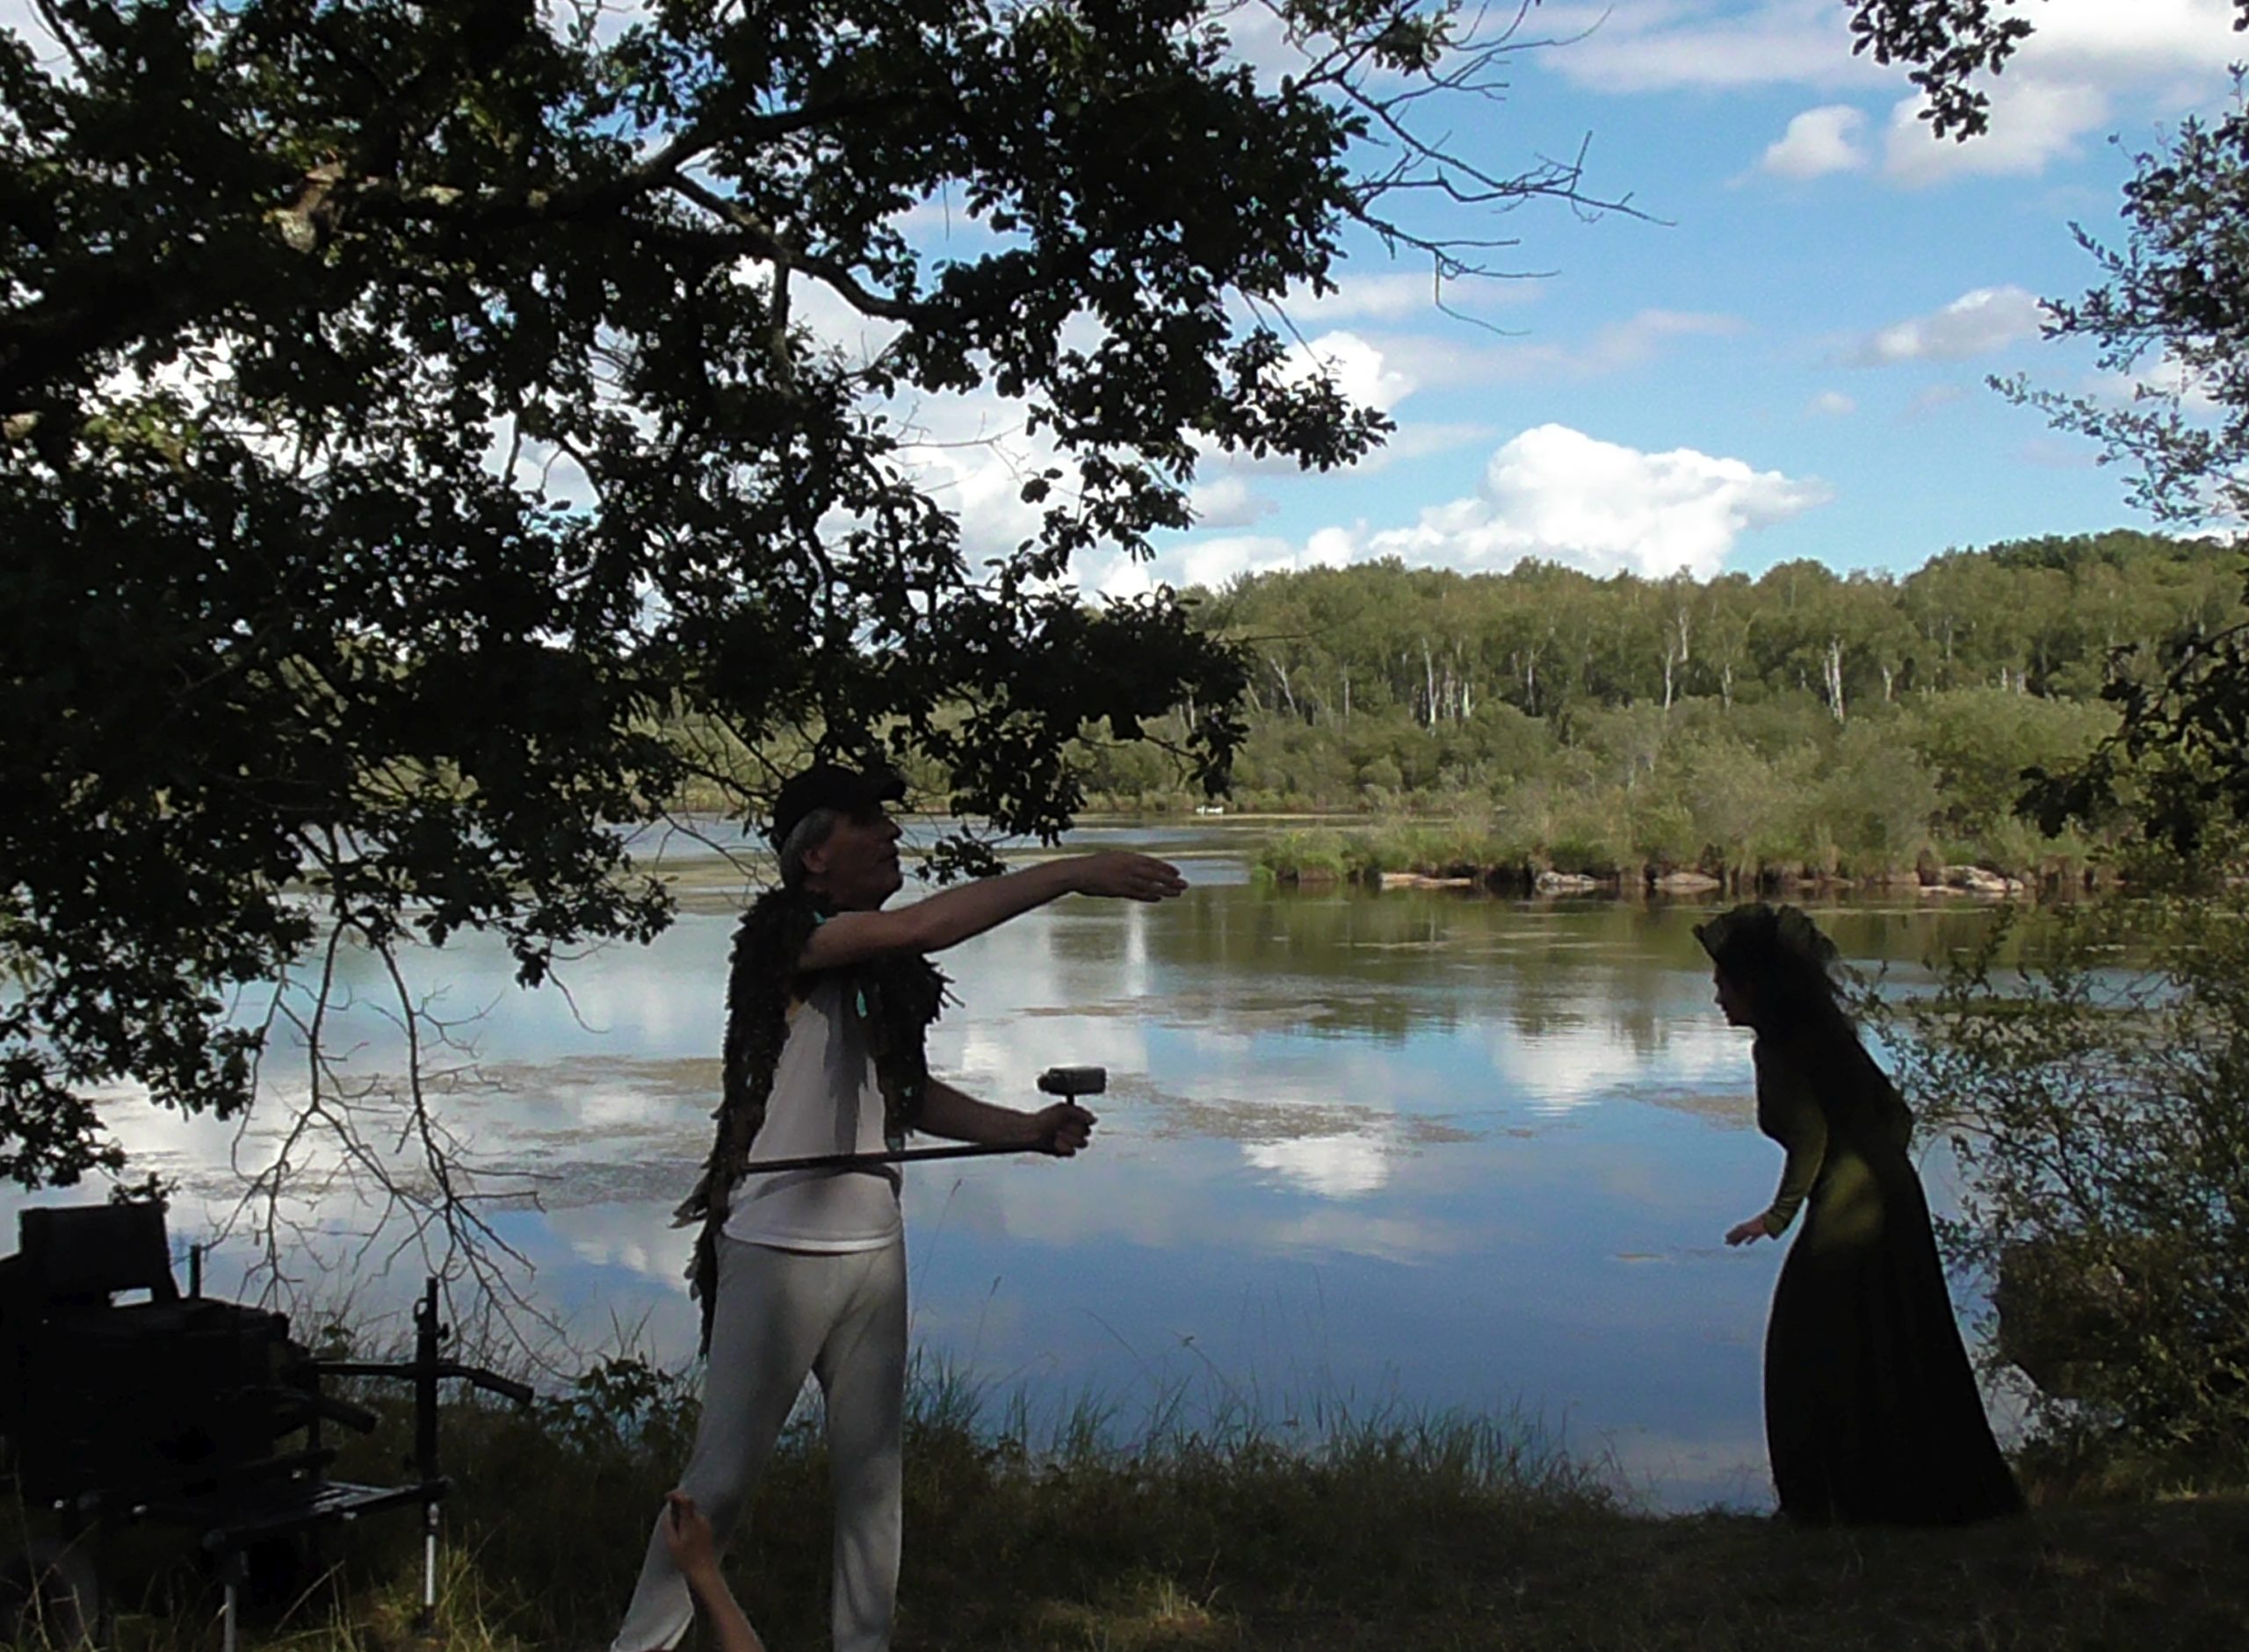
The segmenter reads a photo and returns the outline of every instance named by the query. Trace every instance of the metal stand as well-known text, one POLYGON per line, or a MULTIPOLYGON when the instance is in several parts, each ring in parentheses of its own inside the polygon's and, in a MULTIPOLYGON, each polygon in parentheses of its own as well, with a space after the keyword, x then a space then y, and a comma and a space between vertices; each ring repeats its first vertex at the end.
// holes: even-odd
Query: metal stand
POLYGON ((416 1350, 412 1362, 400 1365, 323 1361, 317 1369, 324 1375, 407 1379, 413 1383, 416 1411, 415 1447, 412 1460, 423 1519, 423 1573, 422 1598, 414 1626, 416 1634, 426 1634, 435 1629, 440 1504, 451 1487, 440 1468, 438 1446, 439 1382, 459 1378, 525 1407, 535 1398, 531 1388, 490 1372, 441 1357, 441 1346, 452 1334, 439 1320, 438 1280, 427 1278, 422 1301, 415 1306, 416 1350))
POLYGON ((228 1553, 223 1561, 223 1600, 221 1611, 221 1652, 237 1652, 239 1623, 239 1587, 247 1571, 246 1555, 238 1549, 228 1553))

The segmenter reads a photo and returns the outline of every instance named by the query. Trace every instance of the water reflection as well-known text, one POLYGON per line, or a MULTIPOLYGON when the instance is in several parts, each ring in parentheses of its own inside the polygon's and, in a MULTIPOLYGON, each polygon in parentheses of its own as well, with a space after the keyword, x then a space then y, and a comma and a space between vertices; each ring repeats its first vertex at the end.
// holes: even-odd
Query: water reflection
MULTIPOLYGON (((1764 1499, 1757 1347, 1779 1249, 1725 1250, 1724 1229, 1768 1199, 1780 1159, 1749 1123, 1747 1043, 1716 1015, 1689 908, 1588 902, 1536 905, 1429 892, 1282 894, 1247 881, 1233 830, 1085 833, 1191 855, 1189 894, 1161 909, 1070 899, 946 954, 960 1000, 932 1033, 932 1064, 977 1093, 1026 1105, 1045 1065, 1097 1062, 1111 1076, 1095 1151, 1071 1163, 1002 1159, 917 1168, 907 1184, 915 1335, 990 1381, 1105 1396, 1125 1426, 1182 1391, 1289 1416, 1388 1403, 1536 1411, 1670 1506, 1764 1499)), ((565 969, 563 992, 518 991, 503 953, 472 943, 411 959, 413 989, 459 1021, 478 1057, 438 1103, 445 1125, 487 1173, 497 1231, 527 1259, 529 1290, 591 1343, 626 1324, 666 1360, 691 1354, 696 1318, 679 1281, 687 1244, 668 1217, 705 1149, 717 1090, 723 975, 741 875, 714 854, 674 840, 665 855, 683 894, 682 920, 652 948, 604 949, 565 969)), ((241 1182, 278 1151, 278 1107, 235 1126, 176 1118, 126 1098, 106 1113, 137 1163, 179 1183, 173 1227, 182 1243, 225 1223, 241 1182)), ((302 1184, 300 1278, 325 1261, 370 1305, 404 1300, 420 1259, 363 1240, 381 1211, 315 1178, 302 1184)), ((1980 913, 1898 906, 1821 914, 1846 956, 1914 984, 1919 957, 1972 940, 1980 913)), ((369 1136, 384 1135, 382 1079, 400 1061, 375 961, 348 955, 350 1072, 367 1077, 369 1136)), ((249 1260, 237 1244, 213 1268, 220 1289, 249 1260)), ((286 1050, 269 1066, 279 1100, 292 1090, 286 1050)))

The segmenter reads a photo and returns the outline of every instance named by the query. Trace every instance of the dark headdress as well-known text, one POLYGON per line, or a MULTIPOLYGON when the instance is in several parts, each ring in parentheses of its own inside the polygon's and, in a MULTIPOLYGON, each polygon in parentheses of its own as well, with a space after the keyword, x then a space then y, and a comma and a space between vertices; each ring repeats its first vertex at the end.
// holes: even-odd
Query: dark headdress
POLYGON ((1861 1141, 1881 1140, 1902 1151, 1909 1141, 1913 1115, 1887 1076, 1864 1049, 1845 1009, 1837 975, 1838 950, 1808 915, 1792 905, 1744 904, 1696 927, 1694 933, 1724 977, 1746 985, 1752 995, 1761 1067, 1768 1057, 1789 1062, 1809 1078, 1830 1131, 1853 1131, 1861 1141))
POLYGON ((1757 903, 1743 904, 1695 927, 1694 934, 1724 975, 1750 988, 1764 1014, 1785 1023, 1841 1015, 1840 987, 1833 970, 1839 956, 1834 944, 1799 907, 1757 903))

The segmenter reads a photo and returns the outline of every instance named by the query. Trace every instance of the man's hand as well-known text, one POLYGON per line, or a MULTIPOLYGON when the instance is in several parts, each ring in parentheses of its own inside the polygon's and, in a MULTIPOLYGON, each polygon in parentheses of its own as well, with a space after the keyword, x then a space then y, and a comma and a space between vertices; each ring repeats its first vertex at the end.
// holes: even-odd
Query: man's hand
POLYGON ((676 1489, 667 1494, 663 1530, 666 1545, 679 1571, 691 1581, 719 1576, 719 1569, 714 1534, 707 1519, 685 1491, 676 1489))
POLYGON ((1175 866, 1153 857, 1130 851, 1107 851, 1078 857, 1074 863, 1073 886, 1081 893, 1152 902, 1172 898, 1182 893, 1187 885, 1175 866))
POLYGON ((1725 1235, 1725 1243, 1731 1247, 1772 1237, 1766 1226, 1763 1216, 1741 1222, 1730 1229, 1725 1235))
POLYGON ((1071 1157, 1088 1144, 1092 1129, 1097 1120, 1094 1114, 1072 1101, 1062 1101, 1027 1116, 1034 1148, 1057 1157, 1071 1157))

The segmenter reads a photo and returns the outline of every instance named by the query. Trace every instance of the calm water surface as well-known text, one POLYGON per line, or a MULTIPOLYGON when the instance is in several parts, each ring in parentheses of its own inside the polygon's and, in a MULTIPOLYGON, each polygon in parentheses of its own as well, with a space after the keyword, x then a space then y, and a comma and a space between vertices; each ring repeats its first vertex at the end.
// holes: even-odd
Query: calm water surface
MULTIPOLYGON (((1520 903, 1433 891, 1293 893, 1255 886, 1246 873, 1254 826, 1084 829, 1073 847, 1129 844, 1178 857, 1191 887, 1161 908, 1069 898, 944 955, 960 1000, 932 1034, 932 1067, 978 1095, 1035 1107, 1035 1076, 1050 1064, 1103 1064, 1110 1073, 1094 1150, 1071 1162, 1008 1158, 914 1168, 905 1187, 915 1332, 923 1347, 1042 1408, 1097 1395, 1126 1431, 1168 1407, 1251 1407, 1282 1428, 1388 1406, 1525 1412, 1574 1452, 1608 1454, 1628 1483, 1660 1507, 1768 1503, 1759 1409, 1759 1340, 1782 1246, 1726 1250, 1721 1234, 1770 1199, 1781 1155, 1753 1129, 1747 1041, 1718 1017, 1690 927, 1704 908, 1607 901, 1520 903)), ((414 990, 474 1049, 431 1057, 459 1077, 433 1105, 500 1198, 491 1220, 524 1259, 512 1280, 585 1347, 612 1342, 620 1325, 667 1362, 691 1355, 697 1318, 680 1280, 689 1238, 669 1222, 709 1143, 726 962, 742 877, 711 850, 676 839, 662 848, 683 897, 680 921, 652 947, 607 949, 566 969, 563 992, 517 990, 504 956, 472 941, 412 958, 414 990)), ((241 1173, 272 1161, 278 1107, 244 1127, 177 1119, 123 1097, 105 1110, 135 1165, 177 1181, 177 1240, 219 1233, 237 1207, 241 1173)), ((402 1299, 424 1262, 376 1206, 312 1180, 284 1206, 301 1226, 283 1249, 300 1290, 378 1309, 402 1299)), ((1980 913, 1908 900, 1823 914, 1845 954, 1910 991, 1924 958, 1973 935, 1980 913)), ((400 1043, 373 960, 346 954, 348 1071, 370 1082, 366 1129, 387 1150, 399 1145, 387 1101, 400 1043)), ((227 1290, 252 1258, 237 1214, 210 1277, 227 1290)), ((266 1075, 277 1095, 302 1091, 283 1038, 266 1075)), ((293 1150, 318 1168, 317 1140, 293 1150)))

